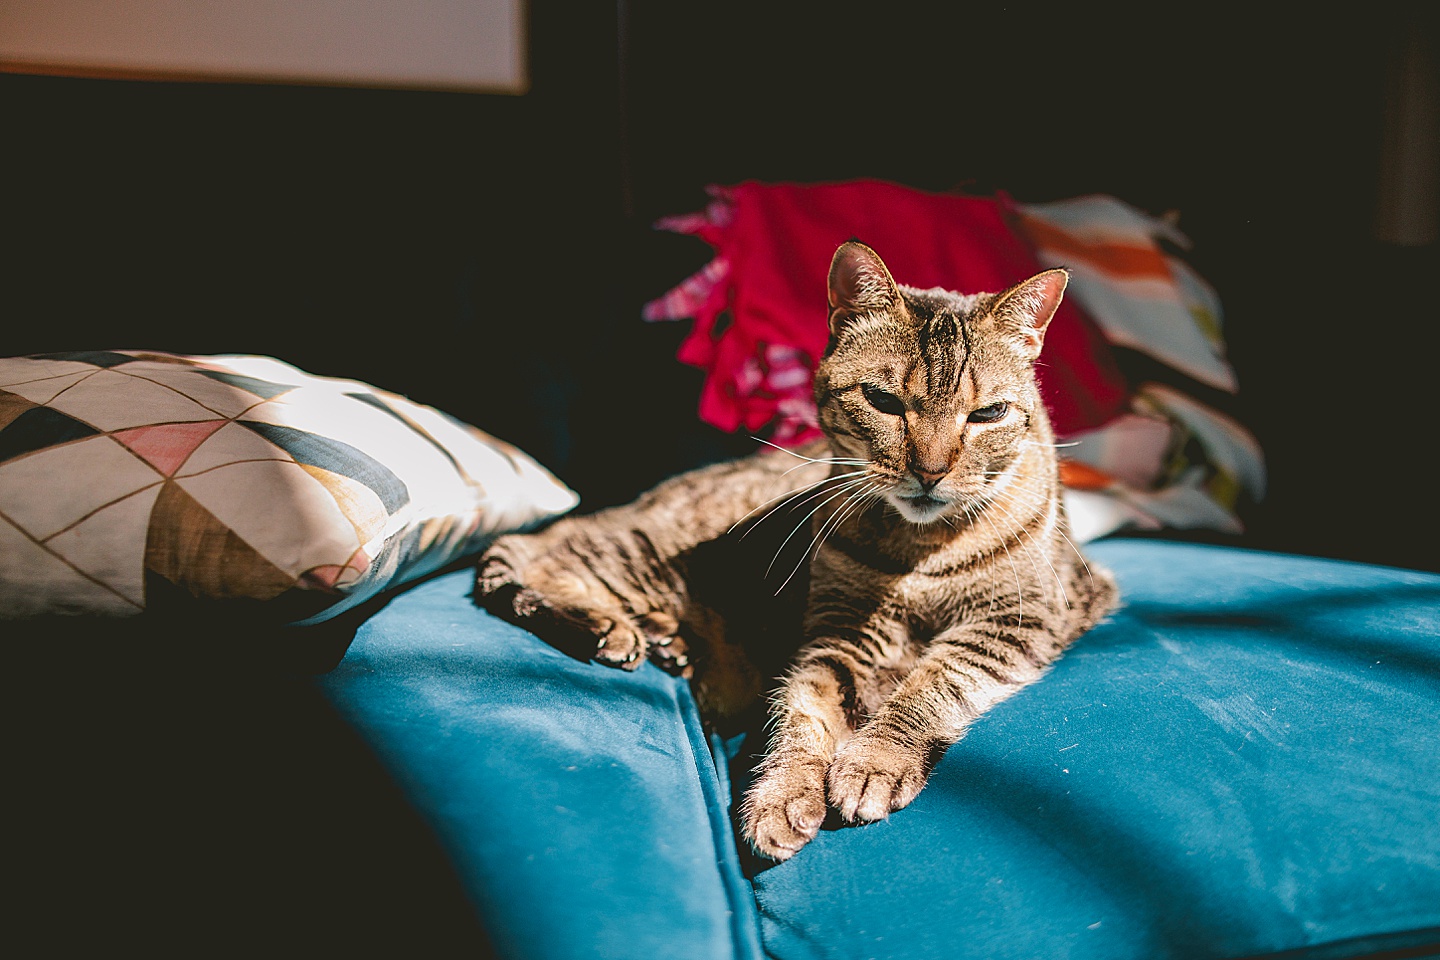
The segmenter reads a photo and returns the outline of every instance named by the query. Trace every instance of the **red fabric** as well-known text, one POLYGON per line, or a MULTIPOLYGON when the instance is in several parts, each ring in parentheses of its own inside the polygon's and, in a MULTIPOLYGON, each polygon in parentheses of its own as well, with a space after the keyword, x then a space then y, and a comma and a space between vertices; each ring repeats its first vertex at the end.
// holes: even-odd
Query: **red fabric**
MULTIPOLYGON (((966 293, 999 291, 1041 270, 1029 248, 1009 226, 1003 200, 927 193, 875 180, 817 185, 744 183, 714 192, 723 206, 698 216, 669 221, 669 228, 697 235, 716 248, 715 281, 695 304, 694 327, 678 353, 680 360, 709 370, 699 406, 702 419, 726 430, 759 430, 791 414, 809 392, 764 389, 767 358, 798 356, 813 369, 827 342, 827 273, 834 250, 852 237, 876 249, 899 283, 920 287, 940 286, 966 293), (729 313, 729 324, 716 324, 722 313, 729 313)), ((1043 393, 1057 432, 1063 435, 1097 427, 1124 410, 1129 390, 1099 329, 1075 304, 1065 301, 1049 327, 1038 369, 1043 393)), ((793 382, 792 371, 775 379, 793 382)))

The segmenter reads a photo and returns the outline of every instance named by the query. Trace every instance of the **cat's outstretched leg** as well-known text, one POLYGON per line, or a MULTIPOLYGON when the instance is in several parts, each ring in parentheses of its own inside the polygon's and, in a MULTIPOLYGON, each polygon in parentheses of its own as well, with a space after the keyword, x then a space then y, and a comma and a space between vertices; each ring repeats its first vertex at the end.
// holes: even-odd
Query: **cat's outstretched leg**
POLYGON ((888 669, 874 660, 874 650, 891 646, 881 641, 868 650, 857 644, 826 638, 808 644, 785 677, 770 706, 773 726, 768 752, 756 769, 756 776, 741 805, 742 834, 758 852, 777 860, 787 860, 815 836, 827 814, 827 775, 835 756, 851 738, 867 708, 874 702, 888 669))
POLYGON ((632 503, 584 516, 564 518, 539 533, 501 536, 479 561, 475 598, 492 612, 523 625, 573 655, 628 669, 637 669, 648 656, 670 671, 687 674, 691 666, 680 626, 704 633, 705 612, 691 608, 687 562, 696 547, 729 534, 737 525, 763 513, 792 494, 826 484, 830 462, 815 458, 824 448, 794 454, 771 451, 690 472, 667 480, 632 503))
POLYGON ((643 534, 613 528, 591 517, 568 518, 537 534, 504 536, 496 541, 481 560, 476 583, 477 598, 493 612, 524 625, 569 654, 630 670, 639 668, 653 648, 664 653, 655 658, 664 666, 682 675, 690 668, 675 611, 683 604, 684 586, 675 570, 661 561, 643 534))
MULTIPOLYGON (((937 759, 989 708, 1041 676, 1047 662, 1014 655, 1021 648, 1015 639, 959 628, 939 634, 920 652, 895 628, 888 639, 877 636, 851 643, 826 638, 808 644, 771 705, 774 727, 769 750, 741 807, 742 832, 757 851, 776 860, 788 859, 814 837, 831 806, 849 823, 879 820, 909 804, 922 790, 937 759)), ((1057 656, 1061 643, 1050 643, 1057 656)))
POLYGON ((962 627, 938 635, 879 709, 836 754, 827 774, 827 792, 831 803, 846 821, 876 821, 908 805, 924 786, 935 763, 981 714, 1041 676, 1047 664, 1033 653, 1050 646, 1058 657, 1059 643, 1032 643, 1024 647, 1028 656, 1019 656, 1022 642, 1013 637, 982 633, 962 627))
POLYGON ((777 696, 772 711, 775 727, 767 754, 755 770, 756 779, 746 793, 740 812, 743 835, 753 848, 764 855, 783 862, 815 837, 827 813, 825 786, 827 770, 839 744, 852 732, 843 708, 844 701, 853 698, 853 681, 836 661, 800 661, 792 671, 777 696))

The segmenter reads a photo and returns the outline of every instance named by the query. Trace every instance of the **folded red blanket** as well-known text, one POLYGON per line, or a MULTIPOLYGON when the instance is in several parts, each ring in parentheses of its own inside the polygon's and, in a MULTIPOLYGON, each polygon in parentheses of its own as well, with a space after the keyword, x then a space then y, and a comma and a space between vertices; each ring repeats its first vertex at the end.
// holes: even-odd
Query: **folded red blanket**
MULTIPOLYGON (((1000 291, 1042 269, 1027 244, 1012 228, 1008 204, 1003 199, 929 193, 876 180, 817 185, 745 183, 711 190, 716 199, 705 213, 661 221, 660 228, 697 235, 715 247, 716 258, 699 273, 646 308, 647 319, 692 317, 695 324, 678 357, 708 371, 698 411, 702 419, 724 430, 767 431, 780 442, 803 440, 814 433, 814 408, 810 396, 810 374, 827 341, 826 276, 833 251, 844 241, 857 238, 879 252, 899 282, 920 287, 940 286, 966 293, 1000 291)), ((1130 391, 1099 328, 1076 304, 1066 301, 1049 328, 1039 370, 1042 390, 1059 435, 1096 428, 1125 410, 1130 391)))

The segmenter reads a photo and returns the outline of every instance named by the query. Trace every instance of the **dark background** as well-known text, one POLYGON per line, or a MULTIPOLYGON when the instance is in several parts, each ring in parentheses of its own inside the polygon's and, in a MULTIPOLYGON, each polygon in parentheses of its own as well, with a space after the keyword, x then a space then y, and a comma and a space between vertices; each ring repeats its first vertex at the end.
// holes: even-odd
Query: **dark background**
MULTIPOLYGON (((1240 397, 1205 396, 1255 431, 1270 460, 1270 496, 1247 515, 1246 545, 1439 570, 1433 460, 1436 244, 1404 248, 1375 240, 1389 62, 1407 34, 1437 42, 1435 16, 1379 2, 1291 18, 1250 7, 1157 5, 1149 14, 1023 4, 697 4, 634 0, 613 6, 534 1, 530 7, 532 91, 519 97, 372 90, 133 82, 0 75, 0 354, 102 348, 271 353, 314 372, 360 378, 441 407, 531 450, 597 507, 629 498, 668 473, 751 445, 698 424, 694 409, 701 375, 672 359, 685 325, 642 323, 639 307, 709 259, 703 243, 651 230, 656 217, 699 209, 707 183, 880 177, 927 189, 1005 190, 1023 202, 1107 192, 1154 213, 1178 209, 1198 268, 1221 292, 1240 397)), ((460 943, 486 948, 434 842, 366 750, 302 678, 275 677, 228 643, 224 665, 137 666, 122 643, 107 651, 11 630, 3 652, 12 831, 6 866, 30 894, 16 909, 55 946, 133 942, 214 956, 218 944, 420 954, 460 943)))
POLYGON ((673 361, 683 324, 645 325, 639 308, 708 259, 703 243, 652 231, 656 217, 701 208, 706 183, 879 177, 926 189, 1005 190, 1023 202, 1108 192, 1153 213, 1178 210, 1198 267, 1221 291, 1240 398, 1205 396, 1255 431, 1269 456, 1271 492, 1246 518, 1250 545, 1435 569, 1430 376, 1437 246, 1401 247, 1373 240, 1388 63, 1407 34, 1436 39, 1436 19, 1419 5, 1379 4, 1301 17, 1226 5, 1125 11, 1023 4, 681 4, 655 0, 569 5, 537 1, 530 6, 532 90, 524 96, 140 82, 0 76, 5 198, 0 299, 4 353, 115 347, 274 354, 315 372, 362 378, 451 411, 531 450, 581 492, 587 509, 627 499, 668 473, 750 445, 697 424, 694 412, 700 374, 673 361))

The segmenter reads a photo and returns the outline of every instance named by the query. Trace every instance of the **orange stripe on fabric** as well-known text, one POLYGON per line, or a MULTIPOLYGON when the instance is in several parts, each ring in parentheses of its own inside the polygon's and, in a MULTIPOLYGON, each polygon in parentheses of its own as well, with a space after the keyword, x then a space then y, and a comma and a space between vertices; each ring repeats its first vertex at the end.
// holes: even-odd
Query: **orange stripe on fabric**
POLYGON ((1079 490, 1103 490, 1113 485, 1115 481, 1110 475, 1096 468, 1077 461, 1061 460, 1059 464, 1060 482, 1066 487, 1079 490))
POLYGON ((1034 246, 1052 255, 1084 261, 1112 275, 1123 278, 1162 278, 1168 282, 1173 281, 1163 255, 1157 248, 1109 242, 1101 243, 1087 242, 1047 223, 1030 217, 1021 217, 1022 227, 1034 246))

